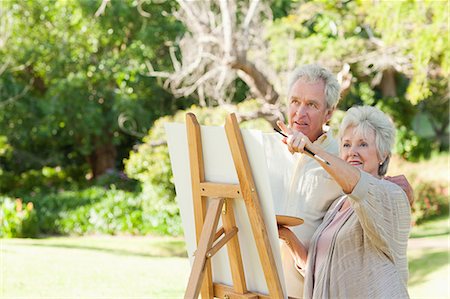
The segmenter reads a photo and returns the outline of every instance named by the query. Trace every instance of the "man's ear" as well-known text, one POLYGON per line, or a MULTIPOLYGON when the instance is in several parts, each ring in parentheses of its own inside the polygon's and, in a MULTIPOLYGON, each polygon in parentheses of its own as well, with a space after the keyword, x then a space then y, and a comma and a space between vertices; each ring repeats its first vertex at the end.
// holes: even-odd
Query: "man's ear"
POLYGON ((325 123, 328 123, 330 120, 335 110, 336 109, 328 109, 326 110, 325 119, 325 123))

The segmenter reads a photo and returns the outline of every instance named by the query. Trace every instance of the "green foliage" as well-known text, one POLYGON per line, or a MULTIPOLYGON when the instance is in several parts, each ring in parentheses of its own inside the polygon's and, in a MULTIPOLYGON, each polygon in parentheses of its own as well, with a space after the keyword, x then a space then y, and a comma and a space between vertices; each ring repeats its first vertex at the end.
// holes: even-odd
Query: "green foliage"
POLYGON ((140 191, 140 186, 138 181, 129 178, 122 172, 114 170, 108 170, 107 172, 100 176, 95 179, 92 184, 96 186, 101 186, 106 189, 118 189, 126 191, 134 192, 140 191))
POLYGON ((400 155, 404 158, 410 161, 418 161, 421 159, 425 159, 430 158, 433 151, 433 145, 432 141, 427 138, 421 137, 417 135, 414 131, 404 126, 402 126, 397 129, 395 152, 400 155))
POLYGON ((432 150, 444 150, 448 148, 449 115, 448 110, 450 94, 448 86, 450 45, 448 41, 448 1, 340 1, 334 2, 319 0, 299 1, 291 4, 292 9, 288 15, 278 19, 269 27, 266 38, 271 48, 269 59, 275 70, 284 72, 287 67, 309 63, 320 63, 326 65, 334 72, 339 72, 344 64, 349 64, 352 77, 350 89, 338 105, 339 109, 346 110, 351 106, 364 104, 377 106, 392 116, 400 132, 397 144, 398 153, 405 157, 414 161, 422 157, 428 157, 432 150), (413 125, 415 118, 419 114, 426 115, 432 129, 433 136, 425 136, 418 134, 413 125), (394 87, 388 92, 382 88, 385 70, 395 70, 392 78, 394 87), (285 47, 288 40, 290 47, 285 47))
POLYGON ((9 156, 11 154, 12 148, 10 144, 9 145, 8 140, 6 136, 0 135, 0 158, 9 156))
POLYGON ((21 199, 12 199, 8 197, 0 197, 0 238, 29 237, 36 237, 38 232, 37 215, 32 203, 28 202, 24 208, 23 203, 21 199))
MULTIPOLYGON (((0 65, 6 67, 0 77, 0 127, 12 148, 13 156, 3 161, 7 169, 16 173, 48 166, 84 165, 88 160, 94 170, 100 149, 107 147, 121 157, 143 133, 147 131, 153 120, 177 108, 171 95, 164 91, 156 79, 146 76, 147 69, 146 62, 150 61, 160 69, 168 68, 170 62, 167 41, 174 39, 183 28, 171 17, 165 15, 174 8, 175 1, 167 1, 159 4, 145 3, 140 7, 151 14, 152 18, 144 18, 139 13, 136 1, 126 0, 108 4, 103 15, 95 18, 94 14, 102 1, 79 0, 75 1, 34 0, 14 1, 1 2, 11 21, 8 32, 9 39, 0 49, 0 65)), ((119 160, 116 166, 121 167, 119 160)))
POLYGON ((398 51, 397 55, 406 57, 411 56, 412 71, 411 82, 408 87, 407 96, 410 101, 415 104, 431 95, 429 80, 436 76, 447 79, 450 74, 450 50, 448 24, 449 14, 449 3, 445 1, 396 1, 363 2, 362 8, 367 15, 366 22, 375 28, 376 32, 382 39, 387 47, 393 47, 398 51))
POLYGON ((351 2, 342 3, 338 6, 331 5, 325 1, 310 1, 305 3, 299 2, 294 10, 287 17, 276 20, 273 25, 268 30, 267 38, 270 43, 272 49, 269 59, 276 70, 283 70, 286 66, 286 62, 290 60, 293 55, 296 59, 295 63, 298 65, 315 62, 338 66, 348 57, 356 53, 360 53, 365 50, 364 40, 359 38, 361 30, 359 16, 351 12, 355 10, 355 3, 351 2), (286 47, 286 40, 292 40, 289 47, 286 47))
POLYGON ((1 198, 1 218, 2 227, 0 235, 6 237, 34 237, 38 232, 42 234, 74 234, 79 235, 100 233, 105 234, 132 234, 136 235, 155 234, 181 235, 182 231, 177 207, 173 205, 167 205, 156 197, 156 193, 151 192, 151 188, 147 188, 148 193, 139 194, 113 188, 109 189, 94 186, 78 191, 63 191, 34 193, 24 197, 24 202, 27 202, 27 209, 22 209, 22 200, 13 201, 9 198, 1 198))
POLYGON ((410 238, 420 238, 433 236, 437 236, 450 235, 450 224, 449 217, 448 213, 442 213, 442 215, 438 216, 422 221, 418 225, 414 225, 411 230, 410 238))
POLYGON ((79 235, 91 233, 115 234, 122 233, 132 233, 130 234, 146 233, 142 219, 142 210, 140 202, 132 193, 128 193, 120 190, 110 190, 99 196, 96 202, 80 206, 72 210, 65 210, 60 212, 56 225, 61 233, 70 234, 79 234, 79 235))
POLYGON ((32 193, 28 196, 24 196, 24 199, 33 203, 35 207, 38 218, 38 222, 41 233, 46 234, 60 234, 62 232, 58 224, 63 214, 76 209, 79 207, 95 203, 101 201, 102 198, 106 196, 107 190, 99 187, 93 187, 78 191, 64 191, 32 193))
POLYGON ((83 174, 88 170, 84 167, 68 167, 64 169, 58 166, 56 167, 48 167, 46 166, 41 169, 33 169, 19 173, 15 173, 12 171, 3 171, 2 175, 0 178, 0 193, 9 194, 16 196, 22 196, 32 193, 69 188, 75 188, 84 184, 87 185, 87 183, 84 179, 83 174))

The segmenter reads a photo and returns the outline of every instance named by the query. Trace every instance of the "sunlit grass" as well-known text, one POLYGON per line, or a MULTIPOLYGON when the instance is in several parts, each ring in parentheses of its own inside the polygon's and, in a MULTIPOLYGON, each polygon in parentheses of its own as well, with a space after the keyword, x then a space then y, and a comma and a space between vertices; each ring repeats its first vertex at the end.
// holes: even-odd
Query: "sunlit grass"
POLYGON ((449 215, 443 215, 418 225, 414 226, 411 231, 410 238, 414 238, 429 237, 435 236, 450 235, 450 220, 449 215))
POLYGON ((409 292, 412 299, 417 298, 450 298, 450 286, 448 282, 450 279, 450 252, 448 247, 450 243, 449 236, 449 215, 444 215, 427 221, 418 226, 413 227, 411 233, 411 237, 418 245, 428 243, 428 248, 416 249, 410 247, 408 252, 409 270, 409 292), (440 244, 440 246, 435 245, 440 244))
POLYGON ((423 249, 421 250, 413 250, 408 252, 409 264, 409 271, 410 275, 409 280, 409 291, 411 298, 450 298, 450 287, 449 283, 450 275, 450 270, 449 249, 423 249))
MULTIPOLYGON (((60 299, 71 298, 107 299, 120 298, 151 299, 182 298, 185 290, 190 269, 186 256, 184 240, 178 238, 162 237, 91 236, 87 237, 56 237, 40 239, 0 239, 0 298, 56 298, 60 299)), ((450 298, 449 285, 450 276, 449 251, 444 245, 449 236, 448 229, 448 218, 440 217, 413 228, 412 235, 419 244, 438 241, 439 247, 423 248, 409 248, 408 254, 410 275, 409 284, 409 291, 411 298, 450 298)))
POLYGON ((0 264, 0 298, 106 298, 180 298, 184 292, 189 272, 189 265, 186 257, 178 257, 184 255, 184 242, 178 239, 133 237, 81 237, 79 238, 20 239, 0 240, 1 247, 0 264))

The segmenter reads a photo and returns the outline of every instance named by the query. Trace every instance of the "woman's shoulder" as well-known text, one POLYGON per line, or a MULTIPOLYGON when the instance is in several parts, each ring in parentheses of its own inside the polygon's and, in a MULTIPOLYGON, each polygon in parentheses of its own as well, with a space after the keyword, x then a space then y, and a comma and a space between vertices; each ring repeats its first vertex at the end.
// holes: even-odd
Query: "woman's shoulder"
POLYGON ((379 192, 385 193, 389 197, 401 200, 408 200, 406 194, 402 188, 398 185, 382 178, 378 178, 374 176, 363 171, 361 171, 361 180, 365 180, 368 185, 372 187, 368 189, 376 190, 379 192))
POLYGON ((379 179, 381 185, 387 190, 397 195, 404 196, 406 197, 406 194, 400 186, 392 182, 382 178, 383 179, 379 179))

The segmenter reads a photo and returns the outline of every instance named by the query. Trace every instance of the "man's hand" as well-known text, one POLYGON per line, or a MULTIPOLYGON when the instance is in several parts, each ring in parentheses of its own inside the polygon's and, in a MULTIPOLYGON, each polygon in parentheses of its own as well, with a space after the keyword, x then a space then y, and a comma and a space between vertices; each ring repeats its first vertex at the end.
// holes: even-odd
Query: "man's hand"
POLYGON ((411 207, 414 201, 414 195, 413 190, 411 186, 408 181, 404 175, 397 175, 397 176, 390 177, 392 176, 386 176, 385 179, 399 186, 403 189, 407 196, 407 197, 411 207))

